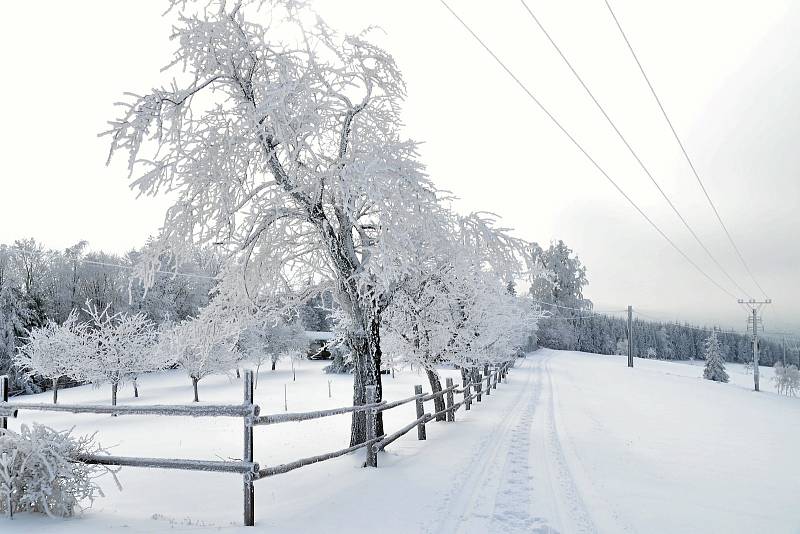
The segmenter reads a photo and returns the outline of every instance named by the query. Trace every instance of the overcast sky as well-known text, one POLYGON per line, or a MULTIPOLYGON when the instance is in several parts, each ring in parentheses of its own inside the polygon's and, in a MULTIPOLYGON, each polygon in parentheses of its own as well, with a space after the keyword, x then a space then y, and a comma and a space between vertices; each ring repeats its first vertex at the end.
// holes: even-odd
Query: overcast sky
MULTIPOLYGON (((544 244, 562 238, 587 265, 590 282, 586 292, 599 309, 620 309, 629 304, 651 316, 744 328, 746 315, 732 299, 705 279, 662 239, 547 119, 437 0, 316 0, 316 9, 334 28, 351 33, 375 24, 386 32, 374 36, 393 53, 407 80, 406 133, 424 143, 421 154, 435 183, 460 197, 459 209, 495 211, 521 236, 544 244)), ((796 278, 800 259, 800 149, 800 5, 797 1, 613 0, 612 4, 709 191, 754 274, 775 303, 764 313, 766 329, 800 331, 800 287, 796 278)), ((0 243, 31 236, 50 247, 63 248, 85 238, 94 249, 121 251, 143 244, 148 235, 156 233, 168 203, 163 199, 137 199, 127 186, 124 160, 105 167, 107 140, 98 138, 123 91, 144 92, 163 79, 159 70, 170 57, 169 18, 160 17, 166 3, 154 0, 62 2, 52 1, 4 3, 0 31, 4 75, 0 88, 4 124, 0 131, 1 178, 0 243)), ((528 0, 529 5, 579 71, 667 193, 720 262, 753 297, 761 297, 724 236, 601 0, 528 0)), ((462 16, 663 230, 719 283, 740 294, 705 255, 635 163, 517 0, 489 2, 450 0, 450 5, 462 16)))

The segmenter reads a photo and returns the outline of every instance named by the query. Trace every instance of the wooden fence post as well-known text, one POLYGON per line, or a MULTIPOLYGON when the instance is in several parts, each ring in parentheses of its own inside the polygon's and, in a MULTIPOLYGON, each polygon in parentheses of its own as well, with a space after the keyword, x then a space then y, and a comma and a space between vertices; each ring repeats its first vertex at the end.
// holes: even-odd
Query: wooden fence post
MULTIPOLYGON (((377 414, 374 407, 365 412, 366 424, 366 437, 367 441, 373 440, 376 436, 376 426, 377 414)), ((374 447, 374 442, 366 446, 366 467, 377 467, 377 453, 374 447)), ((366 404, 376 404, 377 394, 375 385, 368 385, 366 388, 366 404)))
MULTIPOLYGON (((251 471, 243 475, 244 489, 244 526, 254 526, 254 475, 251 471)), ((243 461, 252 464, 254 456, 253 423, 251 414, 244 417, 244 448, 243 461)), ((243 404, 247 406, 252 406, 254 401, 253 378, 253 374, 252 370, 246 370, 244 374, 244 395, 243 404)))
POLYGON ((463 394, 464 398, 463 400, 466 412, 471 409, 471 387, 470 382, 466 382, 463 389, 463 394))
POLYGON ((482 381, 480 377, 480 372, 477 368, 473 368, 473 382, 475 383, 476 393, 476 402, 482 402, 482 381))
POLYGON ((454 404, 453 383, 453 379, 448 377, 446 380, 446 387, 449 389, 446 395, 447 415, 447 422, 453 422, 455 413, 453 408, 454 404))
MULTIPOLYGON (((4 402, 8 402, 9 390, 9 376, 5 375, 0 377, 0 399, 4 402)), ((7 417, 0 417, 0 429, 7 429, 7 417)))
POLYGON ((487 383, 486 392, 486 396, 491 395, 492 383, 492 374, 487 372, 486 377, 486 385, 487 383))
POLYGON ((495 369, 492 374, 494 378, 493 383, 493 389, 497 389, 497 385, 499 380, 499 376, 500 374, 499 369, 495 369))
MULTIPOLYGON (((418 435, 418 440, 426 440, 426 432, 425 423, 422 421, 417 425, 418 435)), ((420 398, 416 398, 416 414, 418 419, 424 415, 424 407, 423 402, 420 398)), ((415 395, 419 395, 422 394, 422 385, 415 385, 415 395)))

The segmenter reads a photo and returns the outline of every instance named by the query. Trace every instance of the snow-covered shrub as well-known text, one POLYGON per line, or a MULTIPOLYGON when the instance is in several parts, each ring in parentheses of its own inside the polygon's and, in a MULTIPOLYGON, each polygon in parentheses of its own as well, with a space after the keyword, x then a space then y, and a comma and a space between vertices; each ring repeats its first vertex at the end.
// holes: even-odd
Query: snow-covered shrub
POLYGON ((657 357, 657 353, 656 349, 652 347, 648 347, 646 351, 646 358, 649 359, 656 359, 657 357))
POLYGON ((14 513, 23 511, 44 513, 53 517, 67 517, 91 505, 98 496, 104 495, 95 482, 96 477, 109 473, 116 478, 115 471, 105 466, 88 465, 74 460, 78 455, 105 453, 104 449, 94 441, 94 435, 75 437, 68 431, 56 431, 46 426, 34 423, 32 427, 23 424, 19 433, 7 430, 0 430, 0 512, 10 517, 14 513))
POLYGON ((703 375, 705 379, 720 382, 728 382, 729 377, 725 369, 724 361, 716 330, 705 340, 705 356, 706 362, 703 375))
POLYGON ((772 379, 775 386, 779 393, 790 396, 797 396, 798 390, 800 390, 800 370, 792 364, 786 367, 779 361, 774 364, 774 375, 772 379))
POLYGON ((325 373, 332 374, 347 374, 352 373, 353 369, 352 356, 349 350, 343 344, 339 344, 330 349, 333 359, 332 363, 323 369, 325 373))

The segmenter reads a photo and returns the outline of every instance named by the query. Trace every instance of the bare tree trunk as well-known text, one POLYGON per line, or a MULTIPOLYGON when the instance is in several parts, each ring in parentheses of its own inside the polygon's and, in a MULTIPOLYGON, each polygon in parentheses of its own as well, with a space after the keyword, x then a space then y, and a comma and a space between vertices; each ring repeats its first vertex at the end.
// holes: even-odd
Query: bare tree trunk
POLYGON ((134 377, 133 379, 133 383, 135 399, 139 397, 138 384, 137 377, 134 377))
POLYGON ((276 360, 272 360, 271 363, 271 371, 275 371, 276 369, 276 360))
POLYGON ((113 382, 111 387, 112 391, 112 397, 111 402, 112 406, 116 406, 117 404, 117 400, 118 384, 117 382, 113 382))
POLYGON ((57 404, 58 394, 58 377, 52 379, 53 399, 53 404, 57 404))
MULTIPOLYGON (((442 390, 441 382, 438 374, 435 369, 427 368, 426 366, 426 373, 431 387, 432 393, 440 393, 442 390)), ((445 402, 442 394, 439 396, 434 398, 434 404, 435 412, 442 412, 445 408, 445 402)), ((444 421, 447 415, 443 413, 436 416, 436 421, 444 421)))
POLYGON ((194 395, 194 399, 193 402, 199 402, 198 391, 198 386, 199 378, 197 378, 193 376, 194 377, 191 377, 194 395))

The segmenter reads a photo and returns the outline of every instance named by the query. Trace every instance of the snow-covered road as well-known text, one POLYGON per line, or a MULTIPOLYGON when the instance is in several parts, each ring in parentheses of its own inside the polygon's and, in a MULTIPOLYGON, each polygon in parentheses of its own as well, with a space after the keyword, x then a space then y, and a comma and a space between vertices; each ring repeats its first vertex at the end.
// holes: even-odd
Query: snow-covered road
POLYGON ((495 532, 513 533, 564 532, 620 532, 629 530, 607 512, 607 503, 600 502, 588 478, 580 472, 579 463, 560 432, 556 402, 557 396, 549 363, 556 353, 542 350, 537 356, 524 360, 515 370, 516 387, 513 405, 496 421, 496 425, 475 450, 475 468, 467 471, 453 484, 456 489, 444 503, 444 519, 436 530, 440 532, 478 533, 495 532), (587 506, 587 499, 591 499, 592 506, 587 506))
MULTIPOLYGON (((542 350, 517 361, 507 380, 470 411, 459 410, 455 423, 429 423, 427 441, 418 441, 412 431, 379 455, 378 469, 362 469, 363 455, 357 453, 256 482, 256 528, 241 528, 241 480, 232 475, 126 469, 120 474, 125 491, 118 492, 109 479, 102 482, 107 495, 82 517, 65 522, 24 515, 9 523, 0 521, 0 531, 90 533, 121 529, 128 533, 209 530, 282 533, 331 532, 396 534, 573 533, 735 533, 739 532, 800 533, 800 399, 783 397, 769 391, 751 392, 750 377, 741 366, 729 365, 732 384, 703 381, 701 365, 636 359, 635 369, 626 368, 625 357, 542 350)), ((98 430, 104 443, 119 443, 120 454, 176 455, 212 459, 238 454, 242 432, 236 422, 212 421, 200 426, 193 421, 123 418, 25 413, 57 428, 70 428, 77 420, 79 433, 98 430)), ((343 405, 349 398, 350 377, 323 375, 317 362, 306 363, 293 383, 287 371, 263 373, 256 398, 266 412, 282 410, 284 384, 288 382, 292 409, 306 410, 343 405), (333 379, 333 398, 328 398, 327 380, 333 379)), ((347 417, 339 416, 309 423, 261 428, 256 436, 257 458, 264 466, 334 449, 347 442, 347 417)), ((143 402, 183 402, 190 392, 184 376, 171 372, 142 378, 143 402)), ((202 391, 207 402, 231 402, 241 395, 238 381, 211 377, 202 391)), ((387 400, 406 397, 425 376, 405 371, 383 383, 387 400)), ((101 402, 106 392, 86 387, 63 391, 65 402, 101 402)), ((387 428, 398 428, 414 418, 413 404, 387 413, 387 428)), ((441 370, 446 376, 458 377, 455 370, 441 370)), ((771 370, 763 369, 765 386, 771 370)))

